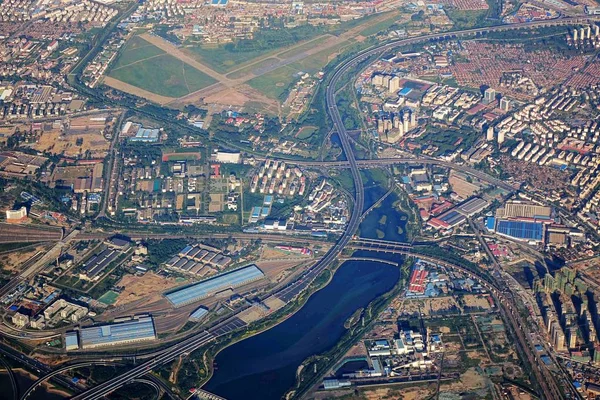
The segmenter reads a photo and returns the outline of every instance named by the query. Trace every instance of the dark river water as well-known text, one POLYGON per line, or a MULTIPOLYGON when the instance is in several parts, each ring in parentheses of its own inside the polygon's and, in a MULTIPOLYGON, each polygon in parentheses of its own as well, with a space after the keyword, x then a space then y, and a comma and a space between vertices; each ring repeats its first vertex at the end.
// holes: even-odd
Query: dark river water
POLYGON ((218 354, 215 361, 217 367, 212 379, 202 388, 231 400, 279 400, 284 393, 294 385, 296 370, 303 360, 312 355, 324 352, 333 347, 345 332, 344 323, 357 309, 365 306, 371 301, 391 289, 399 279, 400 273, 398 268, 390 265, 376 262, 348 261, 340 267, 329 284, 310 298, 301 310, 285 321, 269 330, 228 347, 218 354))
MULTIPOLYGON (((397 209, 394 204, 398 199, 397 193, 391 193, 381 204, 380 206, 374 209, 368 214, 359 227, 361 237, 372 239, 380 239, 390 241, 406 242, 405 226, 407 222, 406 215, 397 209)), ((369 191, 365 191, 365 207, 369 202, 372 206, 386 191, 380 189, 374 188, 369 191)))

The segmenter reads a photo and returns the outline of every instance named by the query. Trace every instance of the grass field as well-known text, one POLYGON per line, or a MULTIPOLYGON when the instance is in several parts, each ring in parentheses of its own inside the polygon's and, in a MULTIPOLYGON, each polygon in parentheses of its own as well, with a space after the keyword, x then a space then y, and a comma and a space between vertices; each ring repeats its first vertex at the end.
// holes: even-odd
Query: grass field
MULTIPOLYGON (((216 82, 214 79, 179 60, 171 55, 163 54, 152 58, 135 62, 110 71, 109 76, 129 84, 159 95, 177 98, 201 89, 210 85, 216 82)), ((145 47, 140 49, 145 51, 145 47)))
POLYGON ((107 305, 113 305, 116 301, 119 295, 119 294, 111 290, 109 290, 101 296, 98 300, 98 301, 103 303, 107 305))
POLYGON ((304 126, 306 127, 302 127, 296 136, 298 139, 303 140, 309 139, 311 137, 318 131, 318 128, 314 126, 304 126))
POLYGON ((321 70, 330 60, 335 54, 341 51, 352 43, 350 40, 314 54, 302 60, 280 68, 261 76, 251 79, 248 84, 268 97, 280 100, 281 95, 286 92, 289 86, 297 80, 300 72, 313 74, 321 70))
POLYGON ((240 52, 233 52, 228 50, 222 46, 191 46, 182 48, 191 56, 195 58, 200 62, 220 73, 226 73, 235 69, 245 63, 273 52, 273 50, 263 50, 240 52))
POLYGON ((129 40, 121 50, 118 58, 112 68, 115 69, 132 64, 132 63, 147 59, 158 55, 165 54, 163 50, 151 44, 139 36, 134 36, 129 40))
POLYGON ((456 29, 467 29, 476 27, 481 26, 489 25, 489 22, 487 22, 486 17, 489 11, 487 10, 465 11, 452 8, 447 8, 446 12, 448 16, 454 23, 456 29))
POLYGON ((395 12, 392 12, 390 17, 378 23, 372 25, 359 32, 363 36, 369 36, 380 32, 387 29, 397 22, 400 18, 399 14, 395 12))

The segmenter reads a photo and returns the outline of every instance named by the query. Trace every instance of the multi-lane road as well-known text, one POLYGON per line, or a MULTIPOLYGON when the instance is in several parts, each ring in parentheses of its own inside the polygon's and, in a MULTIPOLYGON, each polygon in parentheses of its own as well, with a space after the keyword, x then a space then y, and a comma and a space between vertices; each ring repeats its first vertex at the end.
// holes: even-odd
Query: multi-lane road
MULTIPOLYGON (((399 46, 414 44, 448 38, 466 37, 491 32, 505 31, 526 28, 583 23, 593 20, 600 20, 600 15, 576 18, 567 18, 551 21, 545 21, 506 25, 427 35, 395 41, 367 49, 342 64, 334 71, 326 91, 326 101, 327 111, 339 136, 347 161, 344 166, 350 168, 354 182, 355 200, 346 230, 326 254, 294 283, 282 289, 274 295, 285 300, 290 300, 303 290, 328 266, 333 262, 350 241, 359 224, 364 204, 364 189, 359 167, 369 165, 389 164, 390 160, 363 160, 359 162, 355 159, 350 142, 335 100, 335 91, 336 85, 343 75, 362 62, 372 57, 399 46)), ((171 346, 160 352, 153 358, 131 369, 127 372, 74 397, 74 399, 98 399, 144 375, 155 367, 171 361, 181 355, 186 354, 208 343, 221 335, 226 334, 245 325, 241 320, 233 317, 223 323, 171 346)), ((542 372, 541 386, 545 397, 555 399, 557 395, 556 387, 545 380, 546 376, 542 372)), ((444 161, 423 159, 411 159, 405 162, 427 162, 444 165, 444 161)), ((496 185, 512 191, 513 187, 505 182, 497 181, 496 185)), ((469 172, 476 176, 483 173, 474 170, 469 172)), ((540 371, 533 365, 535 374, 540 377, 540 371)), ((518 333, 521 327, 511 326, 518 333)), ((509 321, 514 325, 516 321, 509 317, 509 321)), ((481 178, 490 179, 484 173, 481 178)), ((404 162, 401 158, 393 162, 404 162)), ((458 168, 453 164, 447 163, 454 168, 458 168)))

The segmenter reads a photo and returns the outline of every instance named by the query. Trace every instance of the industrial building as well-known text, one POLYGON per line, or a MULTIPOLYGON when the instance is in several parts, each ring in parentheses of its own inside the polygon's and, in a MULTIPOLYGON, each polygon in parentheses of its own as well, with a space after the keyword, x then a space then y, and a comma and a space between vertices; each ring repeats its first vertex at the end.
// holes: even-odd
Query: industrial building
POLYGON ((83 266, 84 274, 80 274, 80 278, 84 279, 95 280, 99 279, 99 274, 110 264, 117 259, 118 256, 122 253, 114 249, 107 248, 98 254, 91 257, 87 260, 83 266))
POLYGON ((460 212, 468 217, 475 215, 484 210, 488 205, 487 201, 479 197, 473 197, 457 206, 456 209, 460 212))
POLYGON ((189 321, 194 322, 198 322, 205 318, 208 315, 209 311, 204 307, 200 307, 190 314, 189 321))
POLYGON ((156 339, 156 334, 152 317, 148 316, 136 317, 126 321, 112 324, 83 328, 79 332, 79 340, 82 349, 88 349, 100 347, 119 345, 136 342, 156 339))
POLYGON ((129 141, 131 142, 154 143, 158 142, 160 133, 159 129, 153 129, 140 127, 136 133, 135 136, 130 138, 129 141))
POLYGON ((239 164, 241 161, 241 155, 239 151, 227 151, 220 150, 216 151, 213 157, 214 157, 214 161, 221 163, 230 163, 239 164))
POLYGON ((192 303, 226 289, 234 288, 256 280, 264 278, 264 274, 259 268, 254 265, 250 265, 200 282, 169 293, 165 297, 176 307, 192 303))
POLYGON ((543 206, 530 203, 518 202, 507 202, 503 207, 498 209, 496 215, 499 218, 525 218, 546 219, 550 219, 552 214, 552 208, 548 206, 543 206))
POLYGON ((65 335, 65 349, 68 351, 78 350, 79 348, 79 341, 77 333, 77 332, 72 331, 74 332, 67 332, 65 335))
POLYGON ((529 241, 542 242, 544 235, 544 225, 539 222, 513 221, 503 220, 497 222, 496 231, 498 234, 508 236, 518 240, 529 241))

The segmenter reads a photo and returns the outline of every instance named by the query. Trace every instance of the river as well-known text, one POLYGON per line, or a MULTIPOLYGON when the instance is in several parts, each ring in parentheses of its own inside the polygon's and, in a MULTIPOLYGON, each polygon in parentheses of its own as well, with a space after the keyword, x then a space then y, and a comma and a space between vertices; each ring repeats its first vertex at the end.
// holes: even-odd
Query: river
POLYGON ((203 388, 230 400, 278 400, 295 384, 295 374, 298 367, 307 357, 324 352, 333 347, 345 332, 344 323, 357 309, 365 306, 375 298, 392 289, 400 276, 399 268, 386 264, 374 262, 348 261, 340 267, 329 284, 310 298, 301 310, 280 324, 264 332, 230 346, 218 354, 215 361, 217 367, 213 376, 203 388))

